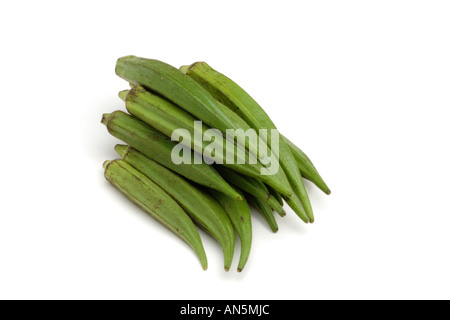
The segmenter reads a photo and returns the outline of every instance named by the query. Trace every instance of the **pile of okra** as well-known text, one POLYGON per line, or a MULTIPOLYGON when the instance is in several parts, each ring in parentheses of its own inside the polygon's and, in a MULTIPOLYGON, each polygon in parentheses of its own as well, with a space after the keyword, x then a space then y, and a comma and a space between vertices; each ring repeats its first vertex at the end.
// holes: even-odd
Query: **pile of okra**
POLYGON ((115 71, 117 75, 129 83, 129 89, 119 92, 119 97, 124 101, 127 113, 119 110, 103 115, 102 120, 109 133, 124 143, 114 146, 119 158, 103 162, 105 178, 130 200, 183 240, 194 250, 200 261, 203 269, 207 270, 207 259, 198 227, 219 242, 223 250, 225 271, 230 269, 234 254, 236 233, 241 243, 240 254, 237 270, 241 273, 248 260, 252 243, 252 214, 262 214, 273 232, 278 232, 278 227, 274 212, 282 217, 286 215, 284 203, 305 223, 314 223, 314 215, 303 179, 309 180, 326 194, 331 194, 330 190, 307 155, 290 140, 282 135, 262 107, 238 84, 203 61, 177 68, 158 60, 132 56, 118 58, 115 71))

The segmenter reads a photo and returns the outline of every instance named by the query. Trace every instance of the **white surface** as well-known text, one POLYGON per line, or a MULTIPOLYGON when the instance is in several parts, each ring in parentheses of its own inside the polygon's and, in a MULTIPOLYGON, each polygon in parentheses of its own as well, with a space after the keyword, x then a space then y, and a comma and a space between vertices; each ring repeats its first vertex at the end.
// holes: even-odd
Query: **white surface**
POLYGON ((14 299, 381 299, 450 298, 450 238, 449 171, 450 3, 446 1, 311 1, 223 1, 80 1, 71 5, 60 1, 1 2, 0 6, 2 115, 1 133, 3 138, 0 228, 0 299, 14 299), (203 272, 196 257, 186 245, 122 197, 102 176, 102 161, 116 157, 113 148, 116 142, 100 123, 102 113, 124 108, 116 93, 128 85, 114 74, 115 59, 128 54, 160 59, 177 67, 203 59, 238 82, 260 102, 281 130, 310 156, 334 193, 328 197, 308 184, 317 220, 314 225, 303 225, 290 209, 286 218, 278 218, 280 231, 273 235, 260 217, 254 217, 254 243, 250 259, 243 274, 236 273, 238 247, 232 271, 225 274, 219 246, 202 233, 210 269, 203 272))

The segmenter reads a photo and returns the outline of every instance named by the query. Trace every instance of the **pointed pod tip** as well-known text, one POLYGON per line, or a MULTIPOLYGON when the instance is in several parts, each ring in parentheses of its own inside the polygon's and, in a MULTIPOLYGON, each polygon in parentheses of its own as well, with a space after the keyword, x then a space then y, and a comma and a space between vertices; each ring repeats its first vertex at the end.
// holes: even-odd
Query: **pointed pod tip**
POLYGON ((201 262, 202 269, 206 271, 208 268, 208 261, 206 257, 206 256, 200 258, 200 264, 201 262))
POLYGON ((119 98, 123 101, 125 102, 128 94, 131 91, 127 89, 128 90, 123 90, 118 93, 119 98))

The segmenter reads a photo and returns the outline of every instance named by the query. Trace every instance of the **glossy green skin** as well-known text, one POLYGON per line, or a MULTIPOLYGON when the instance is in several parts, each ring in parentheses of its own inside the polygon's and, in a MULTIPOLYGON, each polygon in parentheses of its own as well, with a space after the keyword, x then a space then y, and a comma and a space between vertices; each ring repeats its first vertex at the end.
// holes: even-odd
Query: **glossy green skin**
MULTIPOLYGON (((259 104, 244 90, 240 86, 230 79, 212 68, 204 62, 197 62, 189 67, 186 74, 196 81, 212 94, 212 96, 236 113, 243 119, 253 128, 257 130, 262 129, 277 129, 275 125, 267 114, 259 104)), ((312 206, 295 159, 289 147, 280 136, 279 143, 279 158, 280 164, 294 192, 300 200, 310 222, 314 221, 312 206)), ((270 134, 267 138, 268 147, 272 148, 270 134)), ((299 215, 298 209, 291 208, 299 215)))
POLYGON ((248 203, 252 206, 259 212, 263 215, 269 226, 274 233, 276 233, 277 232, 279 228, 271 207, 265 202, 249 194, 246 194, 245 197, 246 198, 248 203))
POLYGON ((176 165, 172 162, 171 155, 172 150, 176 144, 166 136, 152 128, 143 122, 121 111, 117 111, 103 116, 102 123, 106 125, 109 133, 141 152, 148 157, 188 179, 195 182, 210 188, 215 189, 227 195, 236 199, 241 200, 241 195, 228 184, 213 167, 204 163, 198 164, 194 164, 195 153, 191 152, 192 160, 192 164, 182 164, 176 165))
POLYGON ((241 195, 245 201, 237 201, 225 196, 218 192, 214 191, 210 191, 211 195, 218 201, 229 217, 240 239, 241 245, 241 249, 240 258, 237 270, 239 272, 241 272, 245 266, 248 260, 250 254, 252 243, 252 223, 250 209, 247 202, 242 193, 241 195))
POLYGON ((223 248, 224 256, 224 268, 228 271, 231 265, 234 253, 235 237, 233 226, 225 211, 221 208, 217 201, 184 178, 147 157, 138 151, 128 146, 122 145, 117 145, 115 149, 122 159, 155 183, 174 199, 188 214, 194 222, 219 242, 223 248))
POLYGON ((283 137, 286 142, 289 146, 297 162, 297 164, 302 176, 306 179, 312 182, 321 190, 327 195, 331 194, 331 191, 325 182, 322 178, 310 159, 304 152, 288 139, 285 137, 283 137))
MULTIPOLYGON (((227 129, 239 129, 233 121, 218 107, 218 103, 211 95, 211 94, 191 78, 187 76, 175 67, 158 60, 132 56, 126 56, 118 59, 116 63, 116 74, 123 79, 133 83, 139 84, 155 92, 171 101, 200 120, 204 121, 208 125, 225 133, 227 129)), ((252 154, 256 155, 259 153, 246 142, 246 146, 252 154)), ((248 130, 245 127, 240 129, 248 130)))
MULTIPOLYGON (((194 134, 194 123, 197 119, 169 101, 157 95, 152 93, 140 86, 135 86, 126 94, 125 101, 127 109, 130 114, 143 121, 167 136, 170 137, 175 129, 184 129, 188 131, 193 138, 194 134)), ((239 164, 236 157, 234 163, 226 163, 226 153, 220 160, 224 165, 235 171, 248 176, 262 179, 266 183, 275 189, 285 194, 290 191, 286 186, 288 183, 286 177, 284 183, 281 183, 278 175, 271 176, 269 175, 263 176, 260 174, 262 167, 260 163, 252 164, 249 163, 239 164)), ((196 143, 195 139, 191 139, 191 143, 186 147, 203 152, 211 142, 203 141, 200 143, 196 143)), ((202 129, 203 133, 211 128, 203 124, 202 129)), ((225 139, 217 141, 223 146, 226 145, 225 139)), ((238 155, 236 144, 234 150, 234 155, 238 155)), ((125 96, 123 91, 119 95, 125 96)), ((247 161, 244 158, 242 162, 247 161)))
POLYGON ((256 178, 246 177, 223 166, 216 166, 216 169, 227 182, 234 187, 239 189, 256 197, 265 202, 281 216, 285 216, 286 214, 279 202, 270 194, 267 188, 262 181, 256 178))
POLYGON ((297 215, 303 222, 308 223, 313 223, 308 216, 305 211, 301 203, 297 197, 296 196, 290 197, 288 197, 282 196, 284 200, 288 205, 297 215))
POLYGON ((284 203, 283 204, 283 199, 281 195, 275 190, 269 186, 266 186, 269 192, 278 202, 282 207, 284 203))
POLYGON ((105 162, 105 176, 108 181, 129 199, 191 246, 199 258, 203 269, 207 270, 207 258, 200 236, 196 227, 191 219, 181 207, 162 189, 144 175, 127 163, 121 160, 114 160, 105 162))

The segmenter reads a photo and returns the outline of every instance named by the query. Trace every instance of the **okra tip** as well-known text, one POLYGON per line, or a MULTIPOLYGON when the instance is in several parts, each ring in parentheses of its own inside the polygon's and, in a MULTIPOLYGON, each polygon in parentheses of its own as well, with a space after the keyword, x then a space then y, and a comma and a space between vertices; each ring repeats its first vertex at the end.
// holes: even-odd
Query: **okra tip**
POLYGON ((115 151, 123 158, 125 157, 128 152, 130 147, 127 145, 117 144, 114 148, 115 151))
POLYGON ((130 90, 123 90, 119 92, 118 95, 121 100, 126 101, 126 98, 130 90))

